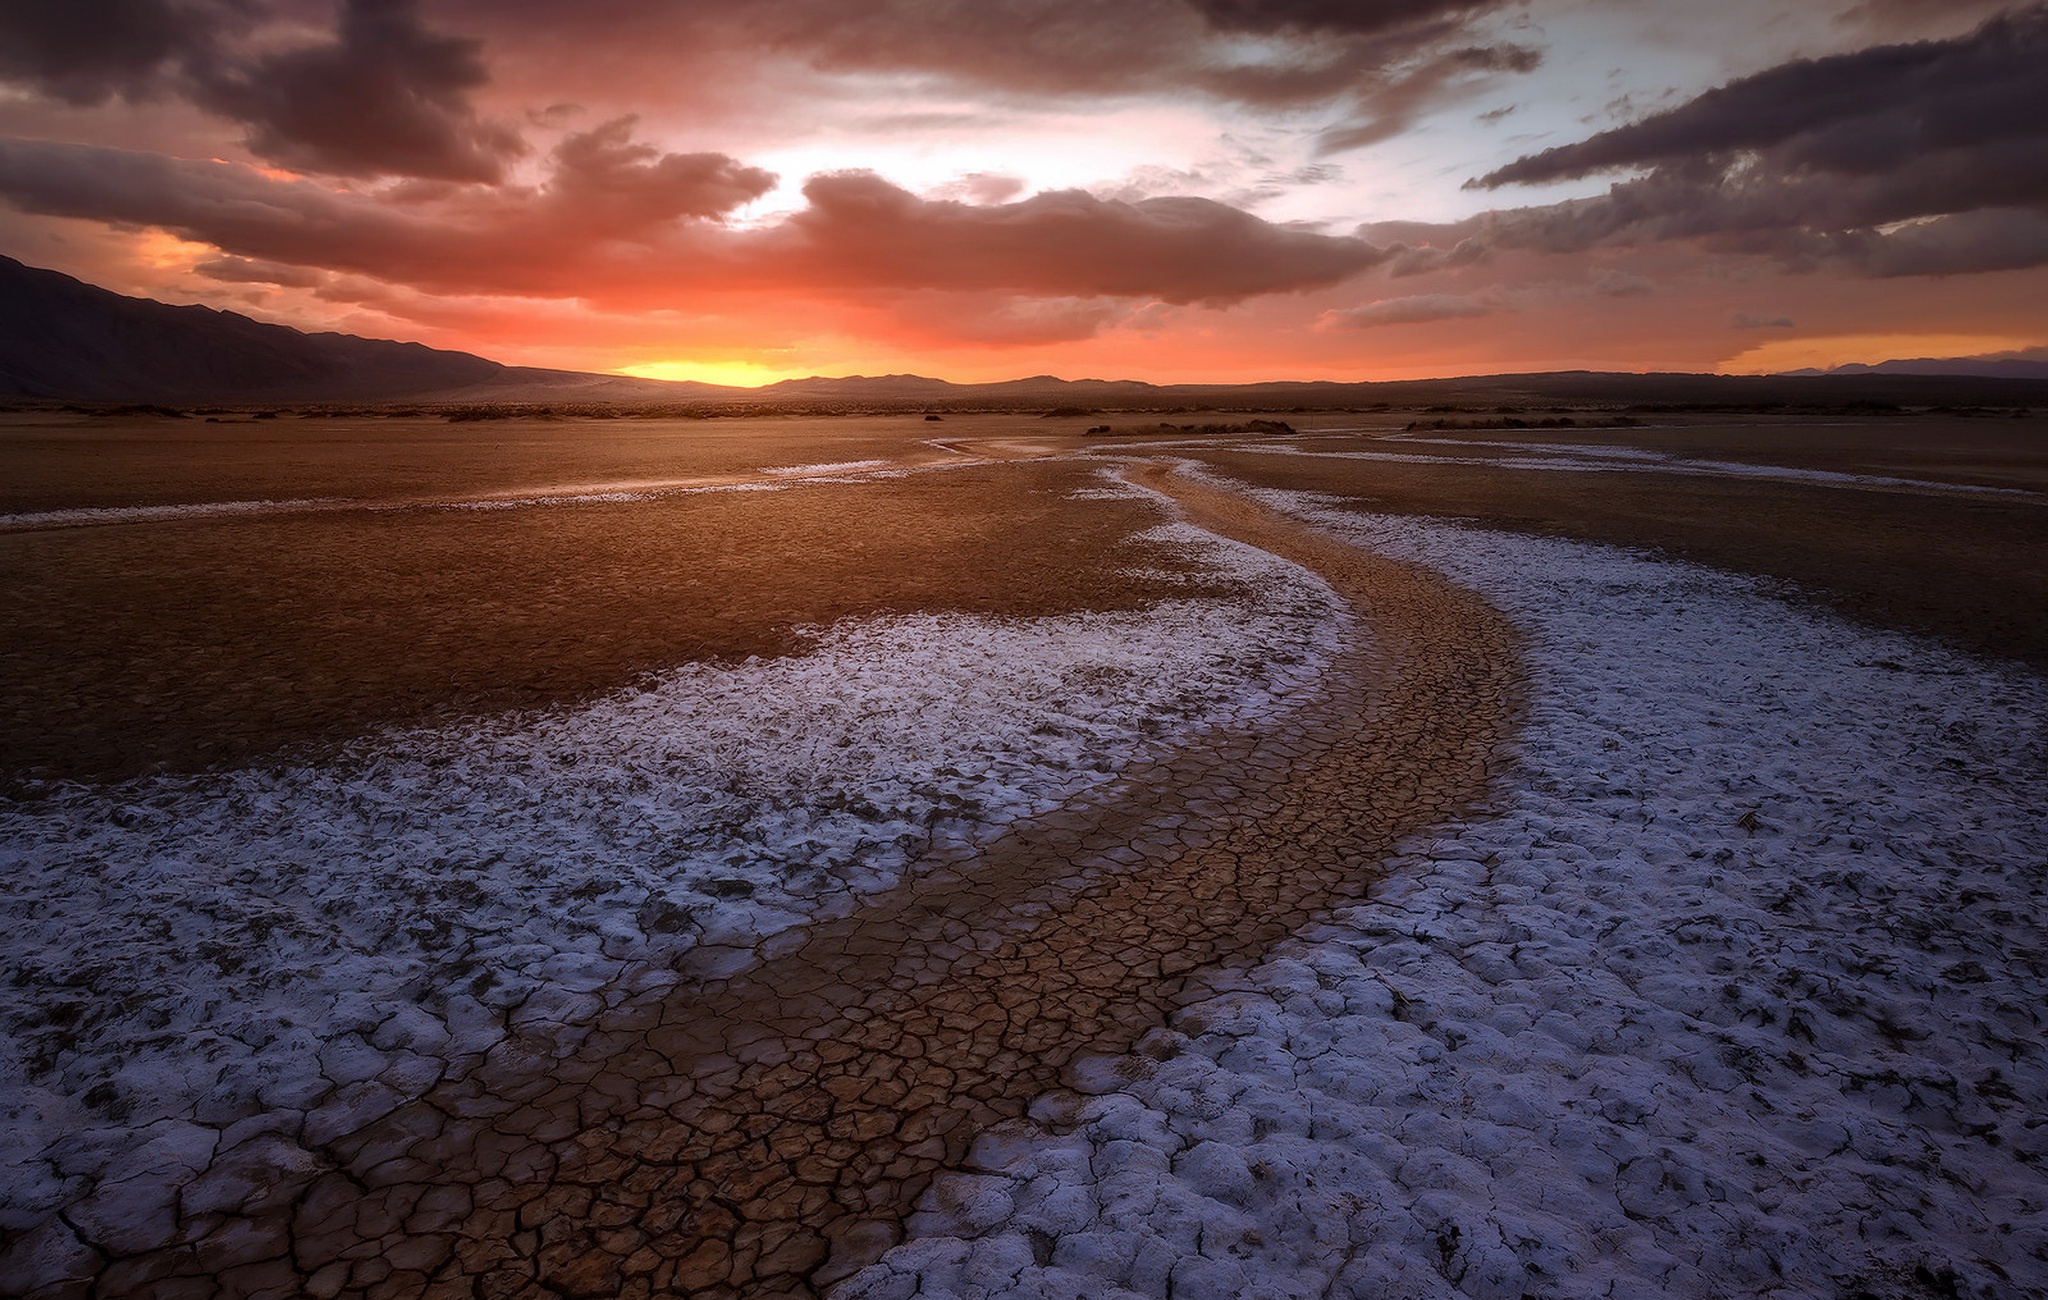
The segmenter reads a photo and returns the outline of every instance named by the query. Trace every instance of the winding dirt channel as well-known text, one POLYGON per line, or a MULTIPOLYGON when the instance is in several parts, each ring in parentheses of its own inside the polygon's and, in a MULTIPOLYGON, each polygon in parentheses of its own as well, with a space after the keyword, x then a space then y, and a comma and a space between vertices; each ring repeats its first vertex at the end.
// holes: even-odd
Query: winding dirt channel
POLYGON ((1189 521, 1315 569, 1352 607, 1368 633, 1327 674, 1327 691, 1258 734, 1227 734, 1128 774, 1098 798, 1016 827, 970 861, 938 865, 851 915, 777 937, 738 975, 614 1011, 563 1060, 547 1043, 493 1052, 415 1102, 343 1136, 297 1134, 298 1166, 236 1169, 224 1154, 186 1196, 180 1246, 101 1263, 94 1278, 47 1291, 53 1295, 810 1296, 885 1250, 934 1174, 960 1160, 977 1134, 1057 1087, 1076 1056, 1125 1051, 1175 1009, 1203 997, 1207 974, 1248 964, 1332 906, 1359 895, 1398 839, 1470 809, 1483 797, 1517 715, 1519 684, 1514 634, 1499 613, 1433 574, 1335 542, 1238 496, 1144 462, 1130 476, 1175 497, 1189 521))

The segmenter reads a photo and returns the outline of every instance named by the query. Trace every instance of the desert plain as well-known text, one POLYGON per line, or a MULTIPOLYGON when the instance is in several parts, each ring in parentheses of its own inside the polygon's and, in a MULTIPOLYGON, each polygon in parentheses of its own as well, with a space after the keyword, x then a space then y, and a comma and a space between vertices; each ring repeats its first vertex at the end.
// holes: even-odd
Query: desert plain
POLYGON ((0 1032, 0 1293, 32 1295, 2026 1296, 2048 1293, 2048 903, 2048 417, 2026 411, 1481 409, 1444 411, 895 412, 711 417, 314 409, 166 414, 15 411, 0 421, 0 1032))

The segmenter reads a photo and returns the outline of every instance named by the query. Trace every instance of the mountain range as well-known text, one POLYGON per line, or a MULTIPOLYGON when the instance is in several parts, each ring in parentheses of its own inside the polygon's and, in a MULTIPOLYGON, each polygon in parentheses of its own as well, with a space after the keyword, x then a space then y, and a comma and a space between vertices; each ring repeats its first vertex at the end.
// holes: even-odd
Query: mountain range
POLYGON ((1989 374, 1926 369, 1937 362, 1893 362, 1820 374, 1743 376, 1575 371, 1384 382, 1276 382, 1245 385, 1157 385, 1131 380, 1066 379, 1042 375, 997 383, 961 384, 913 375, 797 378, 755 389, 505 365, 473 354, 335 333, 309 333, 230 312, 126 296, 0 256, 0 399, 111 403, 438 403, 666 404, 1074 407, 1078 410, 1213 405, 1250 409, 1460 403, 1837 404, 1854 401, 1929 404, 1975 402, 2048 404, 2048 362, 2003 361, 1989 374))
POLYGON ((1900 358, 1872 364, 1852 363, 1821 370, 1811 369, 1785 372, 1792 375, 1810 376, 1817 375, 1848 376, 1879 375, 1964 376, 1983 378, 2048 379, 2048 349, 2030 349, 2021 353, 1953 358, 1900 358))

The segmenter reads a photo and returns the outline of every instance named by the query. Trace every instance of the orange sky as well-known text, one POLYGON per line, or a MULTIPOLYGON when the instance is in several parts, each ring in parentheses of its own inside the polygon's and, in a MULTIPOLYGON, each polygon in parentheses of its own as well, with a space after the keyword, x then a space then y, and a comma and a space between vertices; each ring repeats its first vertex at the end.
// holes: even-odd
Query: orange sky
POLYGON ((537 0, 127 0, 111 36, 90 6, 35 0, 0 15, 0 252, 128 292, 243 311, 263 319, 470 350, 510 362, 747 384, 803 375, 910 371, 971 382, 1037 373, 1155 380, 1366 379, 1559 368, 1757 371, 1904 356, 2002 354, 2048 344, 2048 10, 1960 0, 1732 0, 1720 5, 1612 0, 1024 0, 1000 8, 961 0, 766 0, 725 10, 641 0, 594 0, 569 15, 537 0))

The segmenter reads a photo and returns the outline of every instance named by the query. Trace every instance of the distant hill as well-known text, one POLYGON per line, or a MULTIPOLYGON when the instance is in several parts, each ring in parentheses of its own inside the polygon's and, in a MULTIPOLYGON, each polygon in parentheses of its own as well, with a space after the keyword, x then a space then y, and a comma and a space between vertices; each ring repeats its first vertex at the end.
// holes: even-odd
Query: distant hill
POLYGON ((1071 407, 1079 411, 1214 406, 1238 409, 1330 408, 1451 404, 1466 406, 1541 406, 1564 403, 1690 407, 1842 406, 1847 404, 1948 405, 1983 403, 2048 405, 2048 379, 1899 374, 1797 376, 1561 371, 1376 382, 1289 381, 1228 385, 1159 385, 1127 380, 1064 380, 1049 376, 981 384, 956 384, 912 375, 797 379, 742 392, 741 399, 765 402, 951 406, 1000 405, 1071 407))
POLYGON ((1003 407, 1080 412, 1218 407, 1239 410, 1395 406, 1540 406, 1564 403, 1690 407, 2004 404, 2048 405, 2048 360, 2004 359, 1988 374, 1913 369, 1951 363, 1900 361, 1815 375, 1740 376, 1569 371, 1386 382, 1279 382, 1231 385, 1156 385, 1133 380, 1069 379, 1040 375, 995 383, 961 384, 909 374, 792 379, 756 389, 509 366, 471 354, 335 333, 312 334, 225 311, 132 298, 0 256, 0 398, 156 404, 386 402, 664 405, 838 410, 1003 407))
POLYGON ((2030 349, 2020 353, 1977 357, 1892 359, 1872 364, 1851 363, 1823 370, 1809 369, 1787 372, 1796 376, 1854 376, 1877 375, 1961 376, 1985 378, 2048 380, 2048 349, 2030 349))
POLYGON ((395 401, 465 394, 472 400, 671 400, 744 391, 628 378, 510 367, 471 354, 336 333, 312 334, 225 311, 125 296, 0 256, 0 397, 125 402, 395 401))

